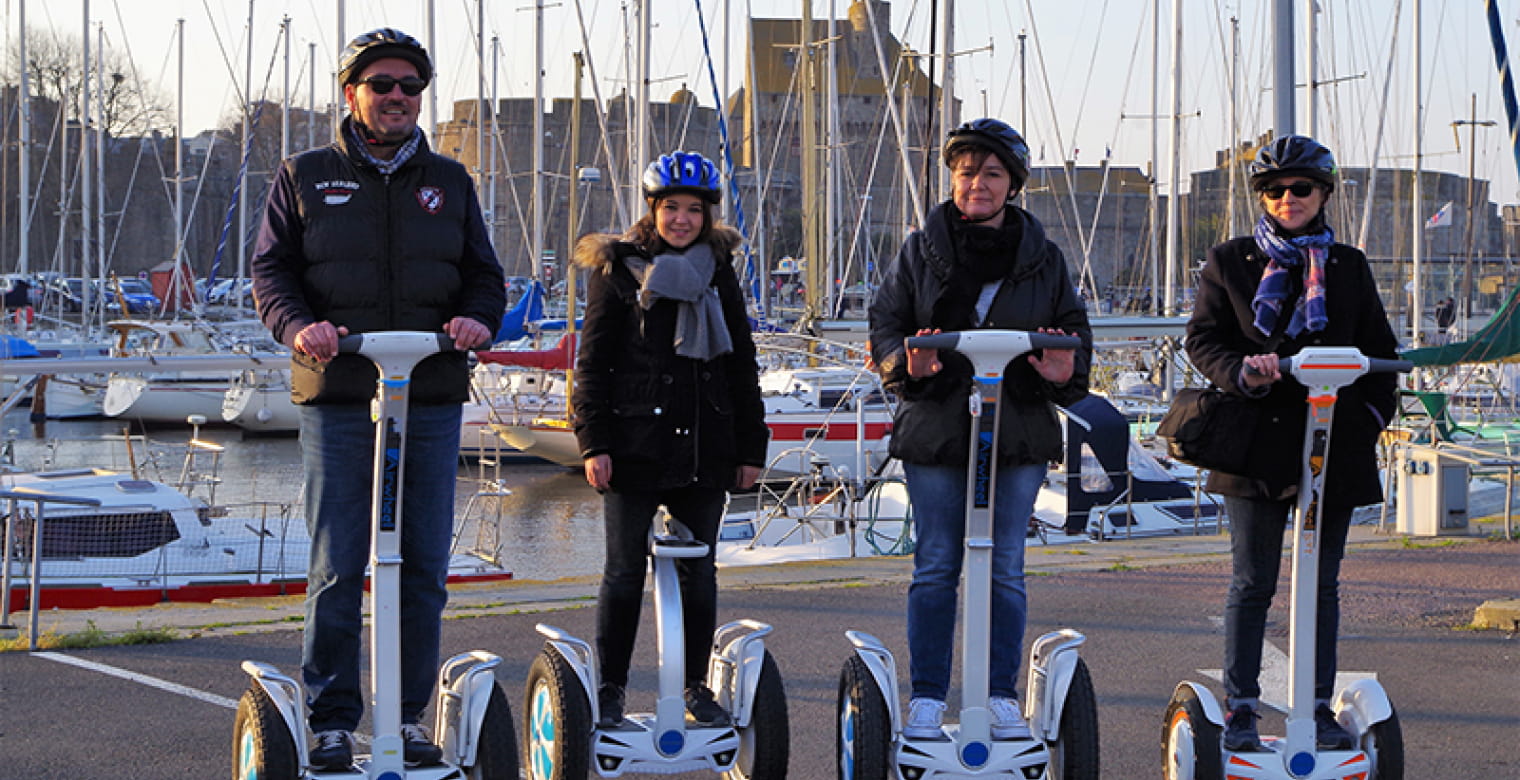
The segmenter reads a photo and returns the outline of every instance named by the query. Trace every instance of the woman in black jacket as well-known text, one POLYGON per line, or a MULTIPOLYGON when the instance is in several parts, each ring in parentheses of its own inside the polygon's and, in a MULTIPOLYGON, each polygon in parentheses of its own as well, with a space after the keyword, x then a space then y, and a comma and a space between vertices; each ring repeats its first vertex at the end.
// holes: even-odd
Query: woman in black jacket
POLYGON ((904 338, 934 332, 989 328, 1076 334, 1083 338, 1083 350, 1049 350, 1013 360, 1006 369, 1001 400, 997 481, 995 485, 989 705, 994 739, 1028 738, 1030 733, 1014 697, 1025 625, 1024 544, 1037 493, 1050 464, 1063 456, 1062 431, 1052 404, 1070 404, 1086 395, 1091 345, 1089 322, 1059 249, 1047 239, 1040 221, 1012 203, 1029 173, 1027 144, 1015 130, 996 119, 977 119, 952 131, 944 147, 944 162, 952 171, 952 198, 929 212, 923 229, 910 235, 872 300, 870 314, 872 356, 887 383, 900 397, 889 450, 903 462, 917 530, 913 579, 907 600, 912 692, 904 733, 913 739, 939 736, 951 670, 958 581, 963 557, 970 425, 971 363, 956 351, 905 350, 904 338))
MULTIPOLYGON (((1251 167, 1251 183, 1263 211, 1253 234, 1212 247, 1201 274, 1194 312, 1187 326, 1187 351, 1192 364, 1221 389, 1259 400, 1262 419, 1249 442, 1249 463, 1242 474, 1211 473, 1206 489, 1224 496, 1232 534, 1233 576, 1227 602, 1225 680, 1228 713, 1224 743, 1232 751, 1261 749, 1256 726, 1264 626, 1278 579, 1284 531, 1296 498, 1301 469, 1307 390, 1295 381, 1282 381, 1278 361, 1310 346, 1353 346, 1372 357, 1394 358, 1397 346, 1366 257, 1356 248, 1336 243, 1323 211, 1336 182, 1336 164, 1330 151, 1311 138, 1289 134, 1262 147, 1251 167)), ((1376 439, 1395 409, 1396 381, 1392 374, 1370 374, 1341 390, 1336 404, 1326 476, 1336 487, 1323 495, 1315 671, 1317 739, 1323 749, 1350 749, 1351 737, 1331 712, 1339 615, 1338 573, 1353 508, 1381 501, 1382 491, 1376 461, 1376 439)))
POLYGON ((641 181, 650 211, 623 236, 591 235, 578 242, 575 261, 589 272, 585 323, 579 346, 573 404, 576 433, 588 482, 604 494, 606 561, 598 598, 597 653, 600 665, 599 724, 610 728, 622 723, 627 677, 642 605, 649 529, 661 504, 710 548, 704 557, 678 559, 685 633, 686 705, 698 724, 725 725, 730 719, 703 681, 716 620, 715 547, 728 489, 750 489, 764 466, 768 436, 746 306, 730 257, 741 241, 738 232, 715 223, 712 210, 722 197, 716 168, 699 154, 676 152, 650 164, 641 181))

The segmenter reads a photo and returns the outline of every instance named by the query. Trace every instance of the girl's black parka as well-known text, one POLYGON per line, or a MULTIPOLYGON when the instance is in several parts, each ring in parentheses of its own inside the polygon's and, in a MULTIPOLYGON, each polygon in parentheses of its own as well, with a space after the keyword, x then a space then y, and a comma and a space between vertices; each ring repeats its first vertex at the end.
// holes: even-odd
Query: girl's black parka
POLYGON ((613 490, 660 490, 695 484, 730 489, 739 464, 764 467, 769 436, 758 381, 758 366, 743 294, 729 259, 741 240, 737 231, 716 225, 708 238, 717 259, 712 284, 718 292, 733 351, 705 362, 676 355, 673 346, 678 303, 661 298, 647 312, 637 304, 639 284, 624 259, 633 256, 651 259, 652 253, 635 230, 621 237, 603 234, 585 236, 576 244, 575 263, 588 272, 586 313, 578 347, 573 403, 576 436, 583 458, 607 453, 611 458, 613 490))

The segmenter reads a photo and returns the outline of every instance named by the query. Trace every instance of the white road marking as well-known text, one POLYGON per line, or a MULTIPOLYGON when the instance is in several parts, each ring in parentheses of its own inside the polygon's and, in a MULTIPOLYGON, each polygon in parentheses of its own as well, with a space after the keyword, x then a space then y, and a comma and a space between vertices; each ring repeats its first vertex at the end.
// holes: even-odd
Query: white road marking
POLYGON ((150 676, 107 665, 89 661, 54 652, 37 652, 33 656, 93 671, 222 707, 236 710, 237 701, 150 676))

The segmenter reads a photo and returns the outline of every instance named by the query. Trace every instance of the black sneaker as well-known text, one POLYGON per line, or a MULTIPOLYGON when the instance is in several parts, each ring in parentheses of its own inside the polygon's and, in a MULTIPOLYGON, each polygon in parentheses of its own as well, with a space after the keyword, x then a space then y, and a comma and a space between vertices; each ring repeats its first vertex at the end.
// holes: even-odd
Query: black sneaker
POLYGON ((442 752, 440 747, 434 744, 425 727, 415 723, 402 724, 400 731, 403 741, 403 758, 406 763, 419 766, 433 766, 442 762, 442 752))
POLYGON ((597 726, 601 728, 616 728, 622 726, 624 721, 625 691, 623 686, 610 683, 602 683, 598 690, 598 700, 599 714, 597 726))
POLYGON ((315 771, 346 771, 352 767, 354 741, 351 732, 344 730, 327 730, 319 732, 315 735, 315 745, 309 754, 309 762, 315 771))
POLYGON ((697 725, 717 727, 729 726, 731 722, 729 713, 716 702, 713 692, 703 683, 692 683, 685 688, 685 701, 688 714, 697 725))
POLYGON ((1326 750, 1350 750, 1353 746, 1353 739, 1350 733, 1338 723, 1336 716, 1327 704, 1320 703, 1315 709, 1316 741, 1318 748, 1326 750))
POLYGON ((1227 714, 1223 741, 1224 749, 1235 752, 1254 752, 1262 749, 1256 723, 1259 716, 1255 709, 1246 703, 1237 706, 1227 714))

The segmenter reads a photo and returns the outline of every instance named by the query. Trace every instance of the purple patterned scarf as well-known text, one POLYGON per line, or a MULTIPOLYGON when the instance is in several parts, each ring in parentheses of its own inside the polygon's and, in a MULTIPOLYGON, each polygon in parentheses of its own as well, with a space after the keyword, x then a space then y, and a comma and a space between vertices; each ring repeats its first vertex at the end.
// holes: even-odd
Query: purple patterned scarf
POLYGON ((1287 238, 1277 235, 1275 222, 1263 214, 1255 226, 1254 235, 1257 246, 1268 256, 1269 261, 1252 302, 1255 315, 1253 324, 1260 333, 1269 336, 1273 333, 1284 301, 1291 290, 1289 269, 1298 267, 1307 260, 1303 293, 1299 298, 1286 330, 1286 336, 1296 337, 1306 329, 1312 332, 1323 331, 1327 322, 1324 269, 1329 247, 1334 243, 1334 232, 1328 225, 1320 232, 1287 238))

